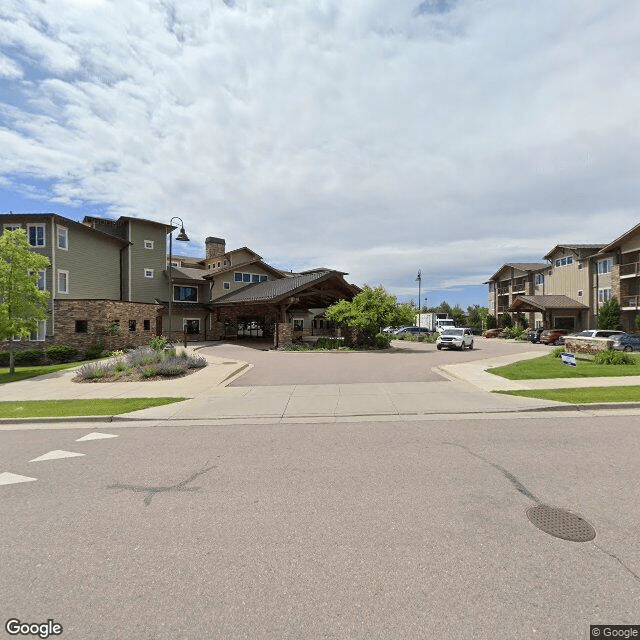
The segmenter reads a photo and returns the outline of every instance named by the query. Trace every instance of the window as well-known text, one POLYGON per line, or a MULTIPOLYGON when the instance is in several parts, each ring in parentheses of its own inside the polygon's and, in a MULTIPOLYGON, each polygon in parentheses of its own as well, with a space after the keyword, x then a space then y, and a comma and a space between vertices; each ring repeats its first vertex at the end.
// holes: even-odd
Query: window
POLYGON ((146 331, 150 331, 151 328, 149 319, 145 319, 144 321, 143 319, 143 330, 146 331))
POLYGON ((251 279, 252 283, 256 283, 260 282, 260 276, 256 274, 251 275, 251 279))
POLYGON ((260 282, 266 281, 268 280, 268 276, 264 275, 261 275, 260 278, 260 282))
POLYGON ((3 227, 4 231, 14 231, 21 228, 21 224, 13 224, 9 223, 11 224, 4 224, 3 227))
POLYGON ((217 267, 220 268, 221 264, 220 262, 217 262, 217 267))
POLYGON ((199 334, 199 319, 184 319, 183 328, 186 329, 186 333, 189 335, 199 334))
POLYGON ((181 264, 177 261, 171 261, 171 263, 170 263, 172 267, 179 267, 180 265, 181 264))
POLYGON ((581 270, 583 269, 584 265, 585 264, 581 261, 579 261, 578 264, 578 269, 581 270))
POLYGON ((236 272, 235 274, 234 272, 234 280, 237 282, 242 282, 242 275, 244 274, 240 273, 236 272))
POLYGON ((228 260, 224 260, 224 266, 228 266, 229 262, 228 264, 228 260))
POLYGON ((60 225, 57 225, 57 244, 58 248, 64 250, 68 250, 68 229, 60 225))
POLYGON ((144 271, 144 277, 147 278, 153 278, 154 276, 154 270, 145 268, 144 271))
POLYGON ((251 281, 251 274, 247 273, 244 273, 242 274, 243 278, 243 282, 248 283, 251 281))
POLYGON ((198 291, 197 287, 181 286, 174 286, 174 301, 179 301, 198 302, 198 291))
POLYGON ((558 267, 560 266, 560 261, 561 263, 560 259, 556 259, 555 262, 555 266, 558 267))
POLYGON ((605 289, 599 289, 598 292, 598 302, 600 303, 604 303, 608 302, 611 298, 611 290, 612 289, 609 288, 605 289))
POLYGON ((579 297, 583 297, 583 290, 578 290, 577 295, 579 297))
POLYGON ((147 249, 152 250, 154 247, 154 241, 152 240, 144 240, 144 248, 147 249))
POLYGON ((134 320, 129 320, 129 331, 131 332, 135 332, 136 330, 137 322, 134 318, 134 320))
POLYGON ((87 333, 88 331, 88 321, 86 320, 76 320, 75 323, 75 332, 78 333, 87 333))
POLYGON ((612 258, 606 258, 608 259, 598 261, 597 266, 597 270, 598 274, 606 274, 611 272, 612 268, 612 258))
POLYGON ((226 281, 224 282, 223 283, 223 289, 227 290, 230 289, 230 282, 226 281))
POLYGON ((69 293, 69 272, 64 270, 58 270, 58 293, 62 293, 67 294, 69 293))
POLYGON ((568 258, 565 257, 561 258, 560 263, 561 266, 565 266, 567 263, 567 259, 568 258))
POLYGON ((234 275, 234 282, 255 283, 265 281, 269 278, 263 275, 247 273, 235 272, 234 275))
POLYGON ((573 258, 572 256, 568 256, 566 259, 566 264, 569 265, 573 263, 573 258))
POLYGON ((34 247, 45 247, 45 224, 30 224, 32 225, 27 225, 28 239, 30 245, 34 247))
POLYGON ((535 285, 540 285, 544 283, 544 274, 540 273, 536 274, 535 273, 534 280, 535 285))
POLYGON ((46 321, 42 320, 43 321, 38 321, 38 326, 36 331, 32 332, 29 337, 29 341, 44 341, 46 337, 46 321))
POLYGON ((304 320, 301 318, 294 318, 292 321, 293 327, 293 331, 302 331, 303 329, 304 324, 304 320))

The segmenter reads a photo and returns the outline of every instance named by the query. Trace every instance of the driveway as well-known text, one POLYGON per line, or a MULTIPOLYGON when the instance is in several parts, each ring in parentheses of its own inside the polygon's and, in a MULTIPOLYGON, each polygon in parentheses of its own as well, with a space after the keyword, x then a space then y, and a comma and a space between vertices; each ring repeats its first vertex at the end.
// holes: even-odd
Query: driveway
POLYGON ((248 371, 230 385, 239 387, 296 385, 417 382, 442 381, 443 377, 432 371, 433 367, 507 355, 539 349, 541 355, 549 352, 552 348, 527 342, 518 343, 496 339, 475 338, 473 351, 437 351, 435 344, 393 341, 391 351, 330 353, 324 352, 302 352, 260 351, 237 344, 226 343, 205 347, 201 351, 213 357, 245 361, 255 366, 248 371))

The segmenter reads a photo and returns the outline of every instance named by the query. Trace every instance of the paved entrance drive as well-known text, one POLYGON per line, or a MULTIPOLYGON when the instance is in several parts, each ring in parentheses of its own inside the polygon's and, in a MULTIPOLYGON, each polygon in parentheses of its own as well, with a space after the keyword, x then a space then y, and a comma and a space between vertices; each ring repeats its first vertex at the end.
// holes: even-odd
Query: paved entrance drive
POLYGON ((539 349, 542 356, 552 349, 543 345, 533 345, 529 342, 517 343, 494 339, 475 338, 473 350, 457 351, 437 351, 435 344, 394 341, 394 351, 350 352, 345 353, 260 351, 239 345, 225 343, 203 348, 200 352, 219 358, 244 361, 253 364, 253 368, 229 385, 236 387, 370 383, 387 383, 443 381, 443 377, 431 369, 446 364, 465 362, 530 351, 539 349))

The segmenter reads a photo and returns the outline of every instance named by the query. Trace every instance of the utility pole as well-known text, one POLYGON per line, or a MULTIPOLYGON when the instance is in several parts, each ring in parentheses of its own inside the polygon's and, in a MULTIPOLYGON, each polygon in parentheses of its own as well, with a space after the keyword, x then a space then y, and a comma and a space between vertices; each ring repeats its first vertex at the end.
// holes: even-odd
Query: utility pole
POLYGON ((421 270, 419 270, 417 276, 416 281, 418 281, 419 292, 418 303, 418 322, 417 324, 420 329, 421 323, 421 282, 422 278, 421 274, 421 270))

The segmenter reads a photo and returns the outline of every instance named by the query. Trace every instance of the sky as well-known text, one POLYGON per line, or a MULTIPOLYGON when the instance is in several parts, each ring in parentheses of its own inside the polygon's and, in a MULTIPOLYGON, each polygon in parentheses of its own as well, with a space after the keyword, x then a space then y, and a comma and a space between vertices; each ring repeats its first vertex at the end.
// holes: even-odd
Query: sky
POLYGON ((0 213, 46 211, 81 220, 84 215, 131 216, 165 221, 180 216, 192 242, 183 253, 203 256, 205 236, 224 237, 229 249, 248 245, 272 265, 296 271, 324 266, 347 272, 350 283, 382 285, 401 300, 418 299, 417 272, 422 271, 422 303, 487 304, 486 280, 506 261, 537 262, 557 243, 608 243, 640 221, 637 210, 640 161, 640 3, 623 0, 423 0, 4 0, 0 6, 0 213))

